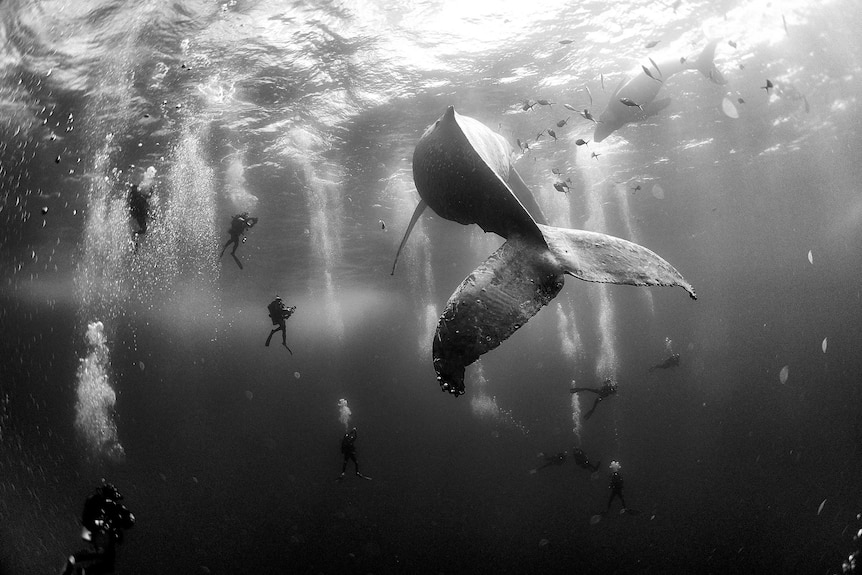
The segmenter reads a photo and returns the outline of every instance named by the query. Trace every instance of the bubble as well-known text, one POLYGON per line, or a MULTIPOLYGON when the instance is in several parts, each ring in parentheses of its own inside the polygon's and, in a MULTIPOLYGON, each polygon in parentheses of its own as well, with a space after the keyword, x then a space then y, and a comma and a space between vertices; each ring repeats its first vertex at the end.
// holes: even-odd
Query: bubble
POLYGON ((541 538, 538 544, 539 549, 543 549, 547 548, 549 544, 549 540, 545 538, 541 538))
POLYGON ((789 374, 789 367, 790 366, 786 365, 781 368, 779 375, 780 381, 782 384, 786 384, 789 374))
POLYGON ((295 379, 300 379, 301 375, 300 376, 300 372, 296 371, 294 374, 295 379))
POLYGON ((822 341, 821 347, 823 353, 826 353, 827 349, 827 342, 828 338, 825 337, 822 341))
POLYGON ((811 250, 809 250, 807 256, 809 263, 813 265, 813 254, 811 250))
POLYGON ((729 98, 725 97, 722 102, 722 110, 724 114, 730 118, 735 119, 739 118, 739 114, 734 104, 730 100, 729 98))
POLYGON ((665 193, 663 189, 660 185, 656 184, 652 187, 652 188, 651 192, 654 198, 659 199, 664 199, 665 195, 665 193))
POLYGON ((145 370, 145 366, 143 361, 139 361, 138 364, 139 369, 143 372, 145 370))
POLYGON ((591 525, 595 525, 601 521, 601 515, 597 514, 592 516, 591 515, 590 522, 591 525))
POLYGON ((249 391, 251 390, 247 390, 246 389, 245 394, 246 397, 249 401, 253 399, 253 392, 249 391))

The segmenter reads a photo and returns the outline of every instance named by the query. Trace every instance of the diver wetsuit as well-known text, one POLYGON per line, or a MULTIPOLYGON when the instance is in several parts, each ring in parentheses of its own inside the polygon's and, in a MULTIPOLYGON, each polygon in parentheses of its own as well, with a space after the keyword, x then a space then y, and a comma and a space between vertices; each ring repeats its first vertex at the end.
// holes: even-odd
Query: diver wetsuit
POLYGON ((135 234, 146 234, 147 230, 147 224, 149 219, 149 198, 153 193, 147 194, 141 192, 137 185, 131 184, 128 196, 128 203, 130 216, 136 221, 138 228, 135 234))
POLYGON ((577 465, 582 468, 590 470, 594 472, 598 471, 600 466, 601 462, 600 462, 594 466, 590 464, 590 462, 586 454, 579 448, 573 448, 573 457, 577 465))
POLYGON ((545 463, 536 469, 542 469, 549 466, 554 465, 558 466, 564 464, 566 460, 566 452, 560 452, 556 454, 551 456, 544 455, 545 463))
POLYGON ((273 325, 279 326, 271 331, 266 341, 265 346, 269 346, 272 336, 279 331, 282 331, 283 346, 287 348, 292 356, 292 352, 286 343, 286 321, 296 310, 296 306, 285 306, 280 297, 277 296, 268 306, 268 311, 273 325))
POLYGON ((613 500, 616 497, 620 497, 624 511, 627 507, 622 493, 623 485, 623 480, 619 471, 614 471, 611 476, 609 487, 611 491, 607 506, 607 510, 609 511, 613 500))
POLYGON ((667 369, 671 367, 679 366, 680 362, 680 354, 674 353, 662 362, 653 366, 648 369, 648 372, 652 373, 651 372, 656 369, 667 369))
POLYGON ((355 468, 355 474, 358 476, 362 476, 359 470, 358 463, 356 456, 356 451, 355 442, 357 435, 356 429, 354 427, 352 430, 344 434, 341 443, 341 452, 344 458, 341 476, 342 478, 344 476, 348 463, 351 459, 353 461, 355 468))
MULTIPOLYGON (((249 216, 247 211, 233 216, 230 229, 228 231, 230 238, 223 247, 220 255, 220 259, 230 244, 234 244, 231 254, 239 267, 243 268, 242 264, 236 256, 235 253, 240 243, 241 235, 242 237, 246 230, 251 228, 257 223, 258 218, 249 216)), ((244 243, 244 238, 241 239, 244 243)))
POLYGON ((617 385, 610 379, 606 379, 604 385, 600 388, 571 388, 570 393, 577 393, 583 391, 587 391, 598 394, 593 406, 585 415, 585 419, 589 419, 600 402, 604 399, 617 392, 617 385))
POLYGON ((69 575, 77 573, 85 573, 89 575, 114 573, 116 557, 116 545, 122 542, 123 530, 134 526, 135 516, 119 502, 123 497, 112 484, 104 484, 86 499, 82 515, 82 524, 84 528, 84 539, 90 543, 91 548, 79 550, 68 558, 63 575, 69 575))

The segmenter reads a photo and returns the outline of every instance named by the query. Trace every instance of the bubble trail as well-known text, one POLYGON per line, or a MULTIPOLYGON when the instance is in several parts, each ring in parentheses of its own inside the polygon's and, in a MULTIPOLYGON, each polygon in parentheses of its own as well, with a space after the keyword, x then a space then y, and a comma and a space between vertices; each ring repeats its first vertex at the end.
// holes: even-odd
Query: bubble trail
POLYGON ((344 425, 346 431, 348 430, 351 416, 352 416, 352 411, 348 405, 348 401, 342 398, 338 400, 339 414, 339 418, 340 422, 344 425))
POLYGON ((110 364, 110 352, 104 332, 104 324, 100 321, 89 323, 85 337, 89 350, 87 356, 80 360, 77 375, 77 396, 75 424, 92 455, 103 454, 115 461, 122 461, 124 457, 124 450, 119 440, 114 415, 114 407, 116 400, 116 395, 110 384, 109 368, 110 364))

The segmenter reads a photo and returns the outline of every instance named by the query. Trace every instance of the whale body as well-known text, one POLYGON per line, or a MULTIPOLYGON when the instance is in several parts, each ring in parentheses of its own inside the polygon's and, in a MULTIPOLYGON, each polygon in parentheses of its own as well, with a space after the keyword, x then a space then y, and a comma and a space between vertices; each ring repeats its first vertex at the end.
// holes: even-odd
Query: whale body
POLYGON ((713 60, 717 39, 707 44, 697 59, 692 61, 676 58, 669 58, 657 63, 653 67, 656 72, 653 77, 646 74, 646 65, 632 76, 622 81, 613 92, 606 108, 600 115, 593 137, 594 142, 600 142, 612 133, 629 123, 641 121, 667 107, 672 102, 670 98, 655 99, 667 79, 680 72, 691 69, 697 69, 714 84, 724 85, 726 81, 720 71, 716 68, 713 60), (639 107, 623 104, 620 100, 627 100, 639 105, 639 107))
POLYGON ((645 247, 606 234, 548 226, 533 195, 512 164, 512 148, 505 139, 475 119, 458 114, 451 105, 417 142, 413 157, 414 182, 421 199, 412 217, 398 250, 396 261, 416 221, 427 206, 442 217, 463 224, 478 224, 484 231, 496 233, 507 240, 502 246, 465 278, 449 299, 438 323, 432 347, 433 363, 441 389, 457 396, 465 392, 464 379, 465 367, 504 341, 557 295, 562 288, 565 274, 587 281, 645 286, 660 285, 682 287, 696 300, 694 289, 673 266, 645 247))

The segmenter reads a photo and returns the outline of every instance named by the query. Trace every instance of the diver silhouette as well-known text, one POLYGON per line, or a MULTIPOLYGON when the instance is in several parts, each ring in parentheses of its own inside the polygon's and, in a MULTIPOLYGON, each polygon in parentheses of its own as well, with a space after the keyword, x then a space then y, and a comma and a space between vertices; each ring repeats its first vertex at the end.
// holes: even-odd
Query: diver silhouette
POLYGON ((276 296, 274 300, 268 305, 268 311, 273 325, 278 326, 271 331, 266 341, 265 346, 269 346, 273 335, 279 331, 282 331, 283 346, 292 354, 292 352, 286 343, 286 321, 296 311, 296 306, 285 306, 280 296, 276 296))
POLYGON ((344 458, 341 475, 337 479, 339 481, 344 478, 347 466, 349 461, 352 460, 354 464, 356 476, 364 479, 371 480, 371 478, 362 474, 361 474, 356 456, 356 450, 355 443, 357 436, 357 431, 355 427, 348 432, 346 432, 342 438, 340 450, 344 458))
POLYGON ((148 193, 140 189, 138 185, 131 184, 128 192, 127 199, 128 207, 130 216, 136 224, 136 228, 133 232, 134 236, 143 235, 147 232, 148 221, 152 219, 150 212, 149 200, 154 193, 152 187, 148 193))
POLYGON ((578 393, 584 391, 588 391, 598 395, 592 407, 585 415, 585 419, 590 419, 590 418, 598 405, 602 400, 617 393, 617 384, 610 378, 605 378, 602 388, 586 388, 574 387, 570 389, 570 393, 578 393))
POLYGON ((568 454, 564 451, 551 455, 547 455, 541 452, 540 456, 544 458, 544 463, 540 466, 532 471, 532 473, 550 466, 560 466, 564 464, 568 454))
POLYGON ((680 354, 676 353, 673 353, 662 362, 650 367, 648 370, 648 373, 652 373, 656 369, 667 369, 673 367, 679 366, 680 362, 680 354))
POLYGON ((589 459, 585 452, 579 448, 575 447, 572 451, 572 453, 575 463, 580 467, 584 469, 590 470, 592 472, 596 472, 600 469, 601 461, 594 465, 591 464, 589 459))
POLYGON ((624 512, 627 508, 622 491, 624 482, 620 473, 621 465, 616 461, 612 461, 609 466, 609 467, 612 472, 609 485, 611 492, 608 500, 606 512, 610 510, 614 498, 619 497, 622 503, 624 512))
POLYGON ((103 484, 97 488, 85 501, 81 522, 83 526, 82 539, 90 544, 90 548, 83 549, 68 557, 62 575, 84 575, 109 574, 114 572, 116 557, 116 546, 123 541, 123 530, 133 527, 135 523, 135 516, 120 502, 123 498, 115 486, 103 480, 103 484))
POLYGON ((235 254, 240 242, 245 243, 246 239, 244 235, 247 230, 252 228, 258 221, 258 217, 250 217, 247 212, 243 212, 232 217, 231 226, 228 231, 230 238, 224 245, 219 258, 223 256, 227 248, 233 243, 233 247, 231 255, 241 270, 244 267, 239 259, 235 254))

